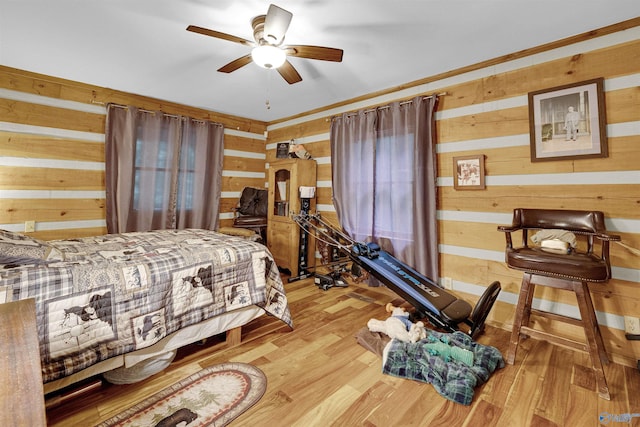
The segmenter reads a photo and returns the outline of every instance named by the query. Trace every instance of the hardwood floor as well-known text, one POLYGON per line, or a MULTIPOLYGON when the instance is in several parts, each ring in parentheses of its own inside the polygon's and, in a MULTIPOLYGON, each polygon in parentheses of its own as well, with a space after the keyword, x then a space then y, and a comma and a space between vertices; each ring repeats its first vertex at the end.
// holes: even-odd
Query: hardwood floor
MULTIPOLYGON (((386 288, 374 288, 353 284, 347 288, 333 288, 322 292, 308 279, 286 285, 295 327, 293 331, 279 321, 264 316, 243 329, 242 344, 229 350, 215 338, 204 345, 194 345, 182 350, 168 369, 138 384, 118 386, 107 384, 47 411, 50 426, 90 426, 107 419, 148 396, 205 367, 228 361, 252 363, 263 370, 268 378, 267 392, 255 406, 232 422, 232 426, 438 426, 598 426, 600 414, 611 414, 608 425, 640 425, 640 374, 637 370, 616 364, 606 366, 605 371, 612 398, 609 402, 599 398, 587 354, 530 339, 520 344, 516 364, 496 371, 486 384, 477 388, 472 405, 466 406, 454 403, 440 396, 431 385, 381 374, 381 359, 356 343, 354 335, 371 318, 386 319, 384 305, 389 302, 403 303, 398 297, 386 288), (625 423, 628 414, 638 414, 625 423)), ((477 342, 497 347, 505 356, 508 347, 509 331, 489 327, 477 342)))

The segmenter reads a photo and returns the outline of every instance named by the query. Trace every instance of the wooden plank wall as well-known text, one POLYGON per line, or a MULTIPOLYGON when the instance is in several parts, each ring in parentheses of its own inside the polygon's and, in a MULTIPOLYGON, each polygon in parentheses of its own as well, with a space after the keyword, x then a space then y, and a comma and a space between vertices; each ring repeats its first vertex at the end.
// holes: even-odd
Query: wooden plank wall
MULTIPOLYGON (((337 223, 331 197, 331 161, 329 143, 330 116, 418 96, 446 92, 440 99, 437 116, 438 192, 439 243, 441 276, 453 278, 454 292, 474 303, 488 284, 495 280, 502 282, 503 292, 489 322, 510 330, 522 274, 507 268, 504 262, 505 237, 495 229, 497 224, 509 224, 515 207, 602 210, 606 214, 608 229, 621 235, 625 244, 640 249, 640 22, 639 18, 614 26, 428 79, 391 90, 268 124, 267 161, 274 160, 276 143, 291 141, 302 144, 318 162, 317 204, 323 216, 337 223), (528 110, 528 92, 591 79, 605 77, 606 109, 609 158, 531 163, 530 156, 528 110), (453 189, 452 157, 483 153, 486 157, 486 191, 457 191, 453 189)), ((624 315, 640 316, 640 258, 619 245, 612 245, 613 279, 606 285, 593 285, 591 289, 608 350, 613 360, 633 366, 640 357, 640 342, 624 340, 624 315)), ((541 287, 536 296, 539 304, 549 310, 579 317, 574 295, 541 287)), ((548 321, 540 327, 582 340, 582 329, 548 321)))
MULTIPOLYGON (((522 274, 504 267, 504 238, 495 225, 509 223, 513 207, 597 209, 606 212, 608 228, 621 235, 625 244, 640 249, 640 17, 627 22, 562 41, 423 80, 269 124, 126 93, 0 66, 0 228, 23 232, 25 220, 36 220, 35 236, 48 239, 105 234, 104 177, 104 103, 110 102, 222 122, 225 126, 225 157, 221 225, 229 225, 232 210, 244 185, 265 186, 265 166, 275 158, 275 143, 291 141, 302 143, 318 162, 317 205, 325 217, 337 223, 331 199, 331 161, 328 141, 331 116, 363 107, 367 108, 419 95, 446 92, 440 99, 437 118, 439 248, 442 277, 452 277, 455 293, 473 303, 492 280, 500 280, 504 290, 489 322, 509 329, 522 274), (530 163, 529 149, 527 92, 604 76, 609 157, 601 159, 530 163), (452 156, 482 153, 486 156, 487 189, 483 191, 454 191, 452 183, 452 156)), ((609 353, 614 360, 634 366, 640 355, 640 343, 625 341, 623 315, 640 316, 640 263, 637 256, 617 244, 612 247, 614 279, 608 284, 591 286, 609 353)), ((538 302, 554 311, 578 315, 573 297, 545 289, 537 294, 538 302)), ((552 322, 541 326, 578 338, 582 336, 581 330, 552 322)))
POLYGON ((229 225, 232 221, 232 210, 245 186, 264 187, 266 178, 265 169, 265 138, 266 123, 222 114, 118 91, 0 66, 0 228, 23 233, 25 221, 36 221, 34 236, 45 239, 71 238, 73 237, 106 234, 105 209, 105 177, 104 142, 106 103, 136 106, 143 109, 188 116, 222 123, 225 128, 225 149, 220 226, 229 225))

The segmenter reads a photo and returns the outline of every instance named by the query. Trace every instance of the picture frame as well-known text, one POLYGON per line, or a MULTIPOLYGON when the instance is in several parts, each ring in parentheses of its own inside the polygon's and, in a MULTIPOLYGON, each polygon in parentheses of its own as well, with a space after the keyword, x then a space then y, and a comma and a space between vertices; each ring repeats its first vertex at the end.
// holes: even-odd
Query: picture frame
POLYGON ((608 157, 608 147, 606 133, 605 105, 604 101, 603 78, 589 80, 528 93, 531 160, 533 162, 608 157))
POLYGON ((281 143, 277 143, 276 150, 276 158, 281 159, 285 159, 289 157, 289 153, 290 143, 288 142, 279 142, 281 143))
POLYGON ((478 155, 474 155, 454 157, 453 160, 453 182, 455 190, 480 190, 485 189, 485 168, 484 163, 485 157, 482 153, 478 155))

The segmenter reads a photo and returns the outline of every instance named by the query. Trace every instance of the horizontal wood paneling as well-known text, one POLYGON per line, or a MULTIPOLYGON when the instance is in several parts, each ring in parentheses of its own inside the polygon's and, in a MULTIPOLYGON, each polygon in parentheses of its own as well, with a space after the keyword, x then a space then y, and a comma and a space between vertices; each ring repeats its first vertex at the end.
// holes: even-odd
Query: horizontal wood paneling
POLYGON ((297 139, 312 135, 320 134, 326 132, 328 128, 327 127, 329 122, 326 117, 315 119, 305 121, 293 127, 278 128, 274 130, 270 130, 268 137, 270 142, 288 142, 292 139, 297 139))
POLYGON ((61 229, 53 230, 47 230, 37 231, 29 234, 39 239, 46 240, 69 239, 85 237, 89 237, 103 235, 107 233, 107 229, 105 225, 104 227, 82 228, 72 228, 60 230, 61 229))
MULTIPOLYGON (((453 242, 457 246, 463 246, 463 247, 497 251, 501 252, 505 250, 506 242, 504 233, 497 231, 497 225, 485 223, 474 223, 459 221, 449 221, 443 220, 439 222, 439 241, 446 242, 453 242)), ((611 243, 610 248, 610 254, 614 265, 632 269, 638 267, 638 262, 637 255, 633 254, 622 246, 615 243, 611 243)), ((640 247, 640 233, 622 233, 616 232, 621 238, 622 242, 632 247, 640 247)), ((519 244, 522 239, 522 233, 512 233, 512 238, 515 244, 519 244)), ((596 246, 596 252, 599 251, 599 246, 596 246)))
POLYGON ((0 189, 25 190, 34 190, 38 189, 55 190, 104 190, 105 182, 104 171, 82 170, 45 168, 17 167, 4 166, 0 168, 0 189))
MULTIPOLYGON (((275 159, 275 142, 301 143, 318 162, 316 202, 323 207, 322 216, 337 225, 337 217, 332 208, 329 134, 331 113, 351 111, 352 103, 370 99, 370 107, 409 97, 447 92, 439 101, 436 129, 438 148, 438 208, 441 215, 439 236, 441 276, 453 277, 456 294, 475 303, 482 288, 495 280, 501 280, 505 300, 498 303, 489 320, 508 329, 514 313, 513 299, 519 290, 521 273, 508 269, 499 256, 504 249, 504 236, 496 231, 496 224, 475 219, 474 215, 498 215, 507 219, 514 207, 601 209, 615 225, 623 221, 631 229, 640 217, 640 186, 636 177, 640 172, 640 135, 638 130, 640 90, 640 39, 637 24, 622 23, 617 29, 628 31, 618 38, 613 27, 599 30, 476 65, 373 94, 270 124, 266 142, 263 137, 268 124, 189 107, 0 66, 0 88, 83 104, 113 102, 222 122, 226 128, 225 149, 230 150, 224 161, 221 225, 231 225, 233 208, 244 186, 265 187, 265 164, 275 159), (596 78, 605 77, 606 117, 610 134, 608 158, 531 163, 530 159, 527 92, 596 78), (486 155, 487 189, 482 191, 455 191, 452 186, 452 157, 470 154, 486 155), (463 213, 463 220, 451 221, 449 213, 463 213)), ((67 161, 102 162, 103 144, 68 138, 0 131, 0 157, 8 158, 8 166, 0 166, 0 198, 3 191, 104 190, 104 171, 67 168, 64 163, 42 168, 13 165, 18 157, 67 161)), ((603 332, 611 358, 629 361, 640 358, 639 345, 625 341, 617 323, 623 315, 640 315, 640 297, 635 279, 639 266, 637 256, 618 245, 611 245, 613 270, 629 280, 616 278, 605 285, 591 286, 597 310, 608 315, 603 332)), ((61 216, 75 220, 104 220, 102 197, 78 197, 64 206, 66 195, 46 202, 40 197, 20 199, 13 193, 4 197, 0 223, 21 223, 25 218, 58 223, 61 216)), ((15 123, 93 132, 104 132, 92 113, 0 97, 0 122, 15 123)), ((48 238, 104 233, 102 227, 79 227, 62 230, 39 230, 34 234, 48 238)), ((575 308, 572 296, 544 288, 536 294, 542 301, 575 308)), ((640 231, 626 229, 619 232, 625 244, 640 247, 640 231)), ((580 337, 581 330, 552 322, 541 326, 580 337)))
POLYGON ((331 157, 331 151, 328 136, 327 134, 327 139, 322 140, 310 143, 304 143, 305 149, 311 153, 314 158, 318 158, 331 157))
POLYGON ((265 173, 265 137, 266 123, 127 93, 0 66, 0 163, 0 224, 19 232, 27 220, 36 220, 36 236, 49 239, 83 236, 106 233, 105 227, 86 227, 86 221, 99 224, 105 222, 104 134, 106 111, 103 105, 109 102, 125 105, 134 105, 140 108, 219 122, 225 126, 225 155, 224 163, 223 198, 220 216, 226 224, 231 213, 229 207, 236 204, 243 186, 264 186, 265 178, 254 178, 265 173), (99 198, 87 198, 87 191, 95 193, 99 198))
POLYGON ((232 177, 223 177, 223 191, 229 191, 238 192, 238 199, 243 188, 248 186, 261 188, 265 187, 265 178, 254 178, 232 177))
POLYGON ((322 215, 323 220, 339 228, 339 222, 337 216, 335 212, 321 212, 321 217, 322 215))
POLYGON ((104 199, 3 199, 0 211, 0 223, 19 223, 37 218, 40 221, 66 221, 89 220, 99 218, 105 218, 105 206, 106 204, 104 199))
POLYGON ((540 62, 534 65, 498 73, 492 73, 486 77, 449 86, 443 86, 440 90, 445 91, 449 94, 439 100, 440 111, 518 96, 525 95, 529 92, 601 77, 607 77, 612 78, 637 73, 640 59, 640 40, 580 53, 572 56, 540 62))
MULTIPOLYGON (((529 134, 529 123, 528 118, 529 110, 527 105, 501 110, 459 116, 454 118, 438 120, 437 126, 438 142, 443 144, 471 139, 478 139, 489 138, 498 136, 502 137, 512 135, 529 134)), ((612 124, 640 120, 640 113, 637 108, 640 96, 640 88, 629 88, 606 93, 605 102, 607 123, 612 124)))
POLYGON ((330 164, 320 164, 317 168, 317 177, 318 181, 330 181, 332 177, 331 166, 330 164))
MULTIPOLYGON (((436 123, 438 193, 440 262, 441 276, 452 277, 456 295, 475 304, 482 289, 495 280, 502 282, 503 295, 491 314, 488 321, 508 329, 511 325, 522 276, 521 272, 509 269, 504 262, 505 237, 496 229, 497 223, 476 219, 487 217, 504 219, 503 223, 509 223, 515 207, 602 210, 611 224, 621 224, 626 229, 610 231, 621 236, 625 244, 640 249, 640 229, 635 230, 640 212, 640 111, 640 29, 635 26, 633 35, 621 42, 617 37, 597 39, 598 31, 532 50, 527 61, 508 62, 509 55, 483 67, 471 67, 418 82, 413 95, 407 95, 409 85, 397 88, 399 95, 387 90, 380 102, 381 93, 371 94, 368 109, 394 100, 445 92, 439 99, 436 123), (538 162, 532 163, 530 157, 528 92, 598 78, 605 77, 605 99, 609 152, 608 158, 538 162), (457 191, 453 189, 453 157, 484 153, 487 188, 481 191, 457 191), (427 81, 430 87, 422 93, 418 88, 427 81), (445 83, 439 85, 438 77, 445 83)), ((637 292, 640 263, 637 255, 614 243, 610 249, 615 278, 608 283, 591 286, 595 308, 606 317, 602 330, 611 359, 631 364, 640 358, 640 344, 626 342, 620 325, 624 315, 640 315, 640 296, 637 292)), ((291 139, 302 144, 316 158, 330 159, 329 133, 330 129, 329 113, 321 109, 310 112, 308 121, 303 114, 270 125, 267 158, 275 156, 274 143, 291 139)), ((535 297, 545 304, 577 311, 575 296, 566 292, 539 287, 535 297)), ((545 320, 540 326, 577 339, 584 339, 582 329, 545 320)), ((318 181, 325 184, 331 180, 330 163, 318 164, 318 181)), ((331 204, 331 188, 319 187, 316 195, 318 204, 331 204)), ((331 113, 352 111, 349 102, 330 106, 331 113)), ((365 104, 366 96, 351 101, 359 106, 365 104)), ((325 215, 337 221, 334 211, 325 215)), ((512 58, 523 58, 527 54, 521 53, 512 58)))
POLYGON ((443 143, 473 139, 481 139, 496 136, 506 136, 527 133, 529 128, 528 115, 528 110, 526 106, 457 117, 438 121, 437 128, 438 142, 443 143))
POLYGON ((237 206, 239 198, 232 197, 234 198, 222 198, 221 201, 220 212, 223 213, 232 213, 234 212, 234 208, 237 206))
POLYGON ((264 173, 265 167, 265 160, 263 159, 244 158, 226 155, 224 158, 223 166, 223 170, 228 171, 258 172, 264 173))
POLYGON ((97 133, 104 133, 105 125, 104 115, 76 111, 23 102, 1 99, 0 97, 0 117, 2 117, 2 121, 14 123, 25 123, 36 126, 41 126, 97 133))
POLYGON ((640 86, 638 87, 629 88, 607 92, 606 91, 605 97, 606 115, 607 123, 620 123, 640 120, 640 111, 637 106, 640 105, 640 86))
POLYGON ((450 153, 446 152, 440 154, 438 158, 438 177, 453 177, 453 157, 477 154, 485 154, 485 164, 486 176, 511 175, 534 173, 539 174, 585 172, 626 171, 633 170, 640 155, 640 135, 629 136, 608 138, 609 154, 607 159, 600 158, 579 160, 564 160, 549 162, 542 162, 532 167, 530 159, 530 146, 518 146, 492 149, 468 150, 450 153))
POLYGON ((253 138, 243 137, 235 135, 229 135, 227 134, 224 141, 225 145, 225 149, 230 149, 263 154, 265 150, 265 141, 263 140, 253 138))
MULTIPOLYGON (((441 268, 456 272, 455 280, 466 283, 474 283, 484 287, 495 280, 500 280, 503 294, 511 294, 511 298, 515 300, 519 292, 523 273, 506 268, 503 262, 444 254, 440 258, 441 268)), ((614 279, 605 284, 590 284, 594 305, 597 311, 621 316, 636 312, 640 305, 635 297, 637 290, 637 285, 633 282, 614 279)), ((573 306, 576 314, 578 313, 576 299, 573 293, 542 286, 537 286, 535 294, 535 298, 543 299, 547 302, 561 303, 573 306)), ((467 298, 475 303, 480 296, 468 294, 467 298)), ((465 292, 462 285, 456 292, 465 292)))
POLYGON ((317 204, 332 205, 333 205, 332 196, 332 189, 330 188, 322 187, 318 187, 316 191, 317 203, 317 204))
POLYGON ((208 120, 223 123, 225 128, 262 135, 266 129, 266 123, 246 118, 239 117, 156 99, 133 94, 112 89, 99 87, 8 67, 0 66, 0 87, 23 92, 83 103, 96 103, 100 104, 113 103, 125 105, 134 105, 140 108, 168 113, 188 116, 204 120, 208 120))
POLYGON ((633 209, 640 199, 640 187, 636 185, 564 185, 545 186, 541 185, 507 186, 490 186, 484 191, 457 191, 450 187, 440 187, 438 205, 440 209, 449 210, 503 212, 512 212, 515 207, 531 208, 555 209, 602 210, 607 217, 640 219, 640 213, 638 209, 633 209))
POLYGON ((87 142, 35 135, 6 132, 0 132, 0 156, 30 157, 44 159, 57 159, 100 162, 104 162, 104 143, 87 142))
POLYGON ((632 171, 637 168, 637 161, 640 156, 640 135, 632 135, 634 136, 616 137, 608 137, 609 155, 605 162, 603 159, 586 159, 579 162, 574 162, 574 172, 606 171, 632 171))

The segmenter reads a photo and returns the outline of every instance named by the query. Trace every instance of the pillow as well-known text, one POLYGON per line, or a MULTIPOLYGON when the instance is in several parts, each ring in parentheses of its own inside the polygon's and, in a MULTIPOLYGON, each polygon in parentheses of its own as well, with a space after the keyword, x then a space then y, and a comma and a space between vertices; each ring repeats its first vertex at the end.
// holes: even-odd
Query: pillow
POLYGON ((49 261, 59 261, 64 259, 63 254, 58 249, 53 247, 46 242, 29 236, 4 230, 0 230, 0 264, 10 264, 41 263, 49 261))
POLYGON ((541 244, 542 241, 547 240, 559 240, 567 243, 573 248, 575 248, 577 244, 576 236, 572 232, 560 229, 544 229, 531 236, 531 241, 536 244, 541 244))

